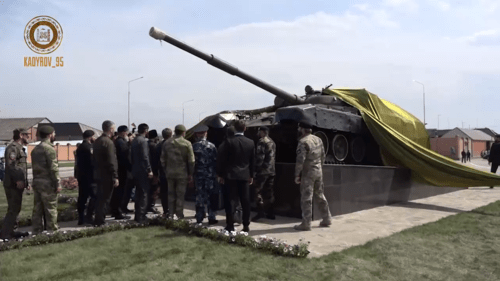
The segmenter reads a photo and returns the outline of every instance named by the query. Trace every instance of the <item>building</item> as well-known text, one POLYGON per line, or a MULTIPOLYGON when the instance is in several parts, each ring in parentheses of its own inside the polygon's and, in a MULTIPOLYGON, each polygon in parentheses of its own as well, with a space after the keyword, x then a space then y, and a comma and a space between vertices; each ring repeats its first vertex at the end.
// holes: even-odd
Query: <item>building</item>
POLYGON ((74 122, 72 123, 54 123, 50 124, 54 127, 56 134, 56 141, 83 141, 83 134, 86 130, 90 130, 94 131, 96 139, 102 134, 102 131, 98 129, 89 126, 81 123, 74 122))
POLYGON ((442 155, 449 157, 456 160, 460 160, 462 151, 471 151, 471 157, 481 157, 483 151, 489 150, 494 140, 492 136, 480 130, 458 128, 458 127, 446 132, 437 132, 438 130, 433 131, 430 128, 430 135, 431 149, 442 155), (435 133, 431 135, 431 131, 435 133))
MULTIPOLYGON (((74 157, 77 146, 77 144, 83 142, 83 133, 87 130, 91 130, 95 132, 95 138, 99 137, 102 133, 102 131, 84 124, 79 123, 75 122, 69 123, 51 123, 50 125, 54 127, 56 134, 56 139, 54 143, 58 161, 74 161, 74 157)), ((27 150, 28 150, 28 157, 27 161, 31 163, 31 159, 30 155, 35 146, 39 144, 39 142, 29 143, 27 150)))
POLYGON ((478 130, 483 132, 487 134, 492 137, 496 137, 494 136, 498 134, 494 131, 488 128, 475 128, 475 130, 478 130))
POLYGON ((17 128, 23 128, 28 130, 29 136, 29 144, 26 148, 28 158, 28 162, 31 162, 30 154, 34 147, 39 144, 37 137, 37 130, 44 125, 49 125, 53 126, 56 132, 56 140, 54 143, 57 154, 58 161, 74 161, 74 152, 76 149, 76 144, 82 142, 83 138, 82 136, 84 131, 89 130, 94 130, 96 138, 101 135, 102 131, 84 124, 75 122, 71 123, 54 123, 47 118, 43 117, 39 118, 0 118, 0 157, 4 157, 5 148, 12 140, 13 130, 17 128))
POLYGON ((0 146, 4 146, 12 140, 13 130, 17 128, 22 128, 27 129, 30 135, 29 138, 29 142, 36 142, 36 135, 39 124, 53 124, 48 118, 42 117, 38 118, 0 118, 0 146))

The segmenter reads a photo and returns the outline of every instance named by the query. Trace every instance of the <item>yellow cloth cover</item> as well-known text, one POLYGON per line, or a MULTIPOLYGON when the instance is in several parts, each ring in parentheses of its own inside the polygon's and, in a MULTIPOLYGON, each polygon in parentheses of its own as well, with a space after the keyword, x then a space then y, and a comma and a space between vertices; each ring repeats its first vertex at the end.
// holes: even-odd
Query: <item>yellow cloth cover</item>
POLYGON ((431 150, 429 136, 424 126, 416 117, 394 104, 382 99, 364 89, 325 89, 324 93, 336 96, 343 101, 355 107, 361 112, 363 119, 374 138, 380 146, 383 160, 385 165, 406 167, 411 170, 413 179, 417 181, 437 186, 463 187, 500 185, 500 176, 490 173, 477 170, 460 164, 431 150))

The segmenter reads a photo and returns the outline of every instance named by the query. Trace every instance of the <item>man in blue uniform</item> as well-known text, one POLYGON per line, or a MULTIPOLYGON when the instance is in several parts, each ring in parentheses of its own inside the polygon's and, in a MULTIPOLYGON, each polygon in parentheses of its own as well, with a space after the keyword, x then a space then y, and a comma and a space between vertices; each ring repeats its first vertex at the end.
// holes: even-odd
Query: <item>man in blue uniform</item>
POLYGON ((210 142, 206 139, 208 127, 204 125, 200 125, 194 129, 195 137, 195 141, 193 145, 193 149, 195 157, 195 161, 194 178, 196 190, 196 216, 197 223, 201 223, 205 216, 205 206, 206 206, 208 213, 209 224, 215 224, 217 223, 215 211, 212 208, 210 204, 210 195, 216 192, 216 166, 217 150, 214 144, 210 142))

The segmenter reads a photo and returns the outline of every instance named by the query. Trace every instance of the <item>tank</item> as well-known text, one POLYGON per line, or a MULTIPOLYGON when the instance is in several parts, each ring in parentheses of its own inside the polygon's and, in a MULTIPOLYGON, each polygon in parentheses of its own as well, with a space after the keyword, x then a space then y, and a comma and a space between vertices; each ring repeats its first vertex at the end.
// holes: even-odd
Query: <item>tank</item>
MULTIPOLYGON (((274 100, 274 104, 260 109, 224 111, 207 117, 200 122, 211 128, 208 133, 208 139, 218 146, 224 139, 228 127, 236 120, 244 120, 247 127, 246 136, 256 140, 258 127, 263 126, 268 126, 270 130, 270 137, 275 141, 277 149, 276 158, 276 163, 295 163, 297 141, 297 128, 299 122, 306 122, 313 125, 313 134, 321 138, 325 147, 325 164, 382 165, 380 149, 367 128, 359 111, 355 108, 331 95, 325 93, 324 90, 330 88, 331 84, 320 90, 315 90, 310 85, 305 86, 305 92, 301 95, 292 94, 247 73, 211 54, 207 54, 172 37, 155 27, 151 27, 149 34, 155 39, 162 40, 183 50, 205 61, 209 64, 227 73, 240 78, 276 96, 274 100)), ((188 130, 188 139, 192 130, 188 130)))

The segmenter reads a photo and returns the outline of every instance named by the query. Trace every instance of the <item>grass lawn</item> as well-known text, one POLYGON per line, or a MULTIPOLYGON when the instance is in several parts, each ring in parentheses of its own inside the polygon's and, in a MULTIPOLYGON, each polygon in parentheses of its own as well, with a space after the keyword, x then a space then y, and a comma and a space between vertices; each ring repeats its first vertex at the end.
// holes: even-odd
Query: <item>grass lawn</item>
POLYGON ((0 253, 0 280, 500 280, 500 201, 473 211, 452 216, 387 237, 320 258, 310 259, 284 258, 237 246, 224 244, 196 237, 182 235, 158 227, 121 231, 65 243, 48 245, 0 253))
POLYGON ((73 162, 59 162, 58 165, 60 167, 74 167, 75 163, 73 162))
MULTIPOLYGON (((31 217, 33 209, 34 197, 31 190, 31 194, 27 195, 26 191, 23 195, 22 208, 21 206, 20 218, 31 217)), ((0 184, 0 222, 4 218, 8 208, 8 204, 2 182, 0 184)), ((78 189, 73 190, 63 189, 61 192, 61 194, 78 197, 78 189)), ((58 203, 58 209, 67 208, 70 204, 66 204, 58 203)))

